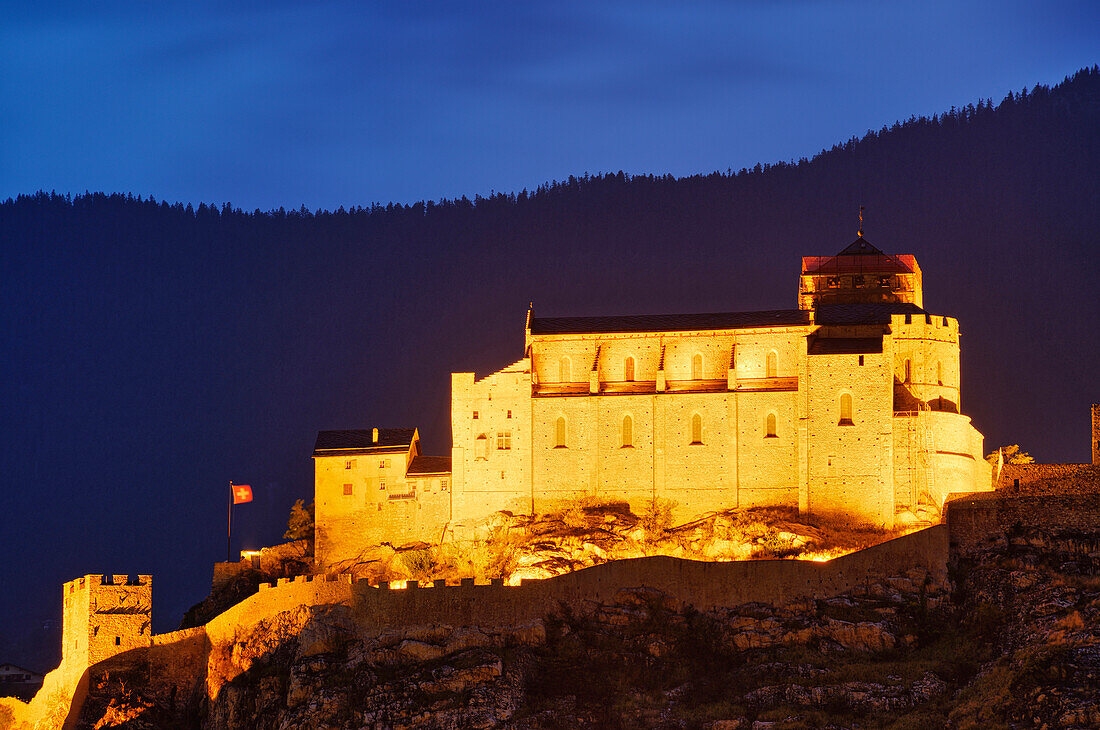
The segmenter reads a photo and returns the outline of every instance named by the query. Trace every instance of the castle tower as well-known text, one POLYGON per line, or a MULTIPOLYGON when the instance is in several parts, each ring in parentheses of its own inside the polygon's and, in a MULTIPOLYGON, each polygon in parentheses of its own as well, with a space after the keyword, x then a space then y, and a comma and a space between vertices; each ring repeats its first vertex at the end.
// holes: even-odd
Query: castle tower
POLYGON ((1100 404, 1091 404, 1092 427, 1091 431, 1092 451, 1092 461, 1093 465, 1100 466, 1100 404))
POLYGON ((133 581, 126 575, 87 575, 63 584, 63 663, 77 671, 132 649, 149 647, 151 633, 151 575, 140 575, 133 581))
POLYGON ((861 230, 857 239, 835 256, 819 257, 803 257, 799 291, 799 310, 810 310, 829 304, 885 303, 909 303, 923 308, 922 274, 914 256, 908 255, 893 255, 885 253, 864 239, 861 230))

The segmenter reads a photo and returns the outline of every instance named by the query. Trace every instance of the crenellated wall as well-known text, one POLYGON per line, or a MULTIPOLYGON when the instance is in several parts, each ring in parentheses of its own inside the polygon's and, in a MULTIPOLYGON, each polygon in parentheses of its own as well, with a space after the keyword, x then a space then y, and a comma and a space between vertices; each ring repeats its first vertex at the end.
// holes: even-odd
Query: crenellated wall
POLYGON ((846 592, 873 578, 897 575, 915 567, 927 570, 937 581, 946 578, 948 526, 938 525, 829 561, 768 560, 729 562, 704 562, 661 556, 615 561, 547 579, 523 581, 520 586, 474 585, 472 580, 459 585, 402 588, 374 587, 364 580, 352 583, 349 575, 307 577, 280 580, 223 613, 206 625, 207 634, 214 645, 230 642, 246 626, 300 606, 336 604, 351 605, 364 628, 375 629, 437 623, 459 626, 498 626, 538 619, 561 603, 609 602, 624 588, 647 587, 657 589, 700 610, 756 602, 779 604, 808 597, 824 597, 846 592))

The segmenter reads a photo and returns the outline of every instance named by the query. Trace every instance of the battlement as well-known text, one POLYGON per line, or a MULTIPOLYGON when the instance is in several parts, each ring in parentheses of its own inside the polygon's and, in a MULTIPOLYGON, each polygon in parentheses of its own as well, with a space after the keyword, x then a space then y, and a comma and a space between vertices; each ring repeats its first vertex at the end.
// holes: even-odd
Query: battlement
POLYGON ((133 576, 125 574, 88 574, 63 584, 63 663, 77 671, 135 649, 149 646, 151 631, 152 576, 148 574, 133 576))
POLYGON ((136 576, 106 574, 88 574, 79 578, 63 583, 65 592, 69 592, 103 586, 113 587, 118 586, 142 586, 151 587, 152 581, 152 575, 140 574, 136 576))

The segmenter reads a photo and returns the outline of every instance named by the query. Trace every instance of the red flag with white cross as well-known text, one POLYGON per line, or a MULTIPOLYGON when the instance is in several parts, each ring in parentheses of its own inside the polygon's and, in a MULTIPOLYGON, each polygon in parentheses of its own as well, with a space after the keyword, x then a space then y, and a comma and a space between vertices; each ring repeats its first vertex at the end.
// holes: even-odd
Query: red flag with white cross
POLYGON ((232 484, 231 486, 233 497, 233 505, 250 502, 254 499, 250 485, 244 484, 232 484))

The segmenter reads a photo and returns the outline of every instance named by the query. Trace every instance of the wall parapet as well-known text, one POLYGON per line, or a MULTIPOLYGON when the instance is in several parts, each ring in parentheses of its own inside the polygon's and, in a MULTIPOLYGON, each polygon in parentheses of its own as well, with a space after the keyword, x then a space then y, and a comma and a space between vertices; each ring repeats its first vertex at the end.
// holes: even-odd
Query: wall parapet
POLYGON ((150 637, 152 646, 165 646, 192 638, 196 636, 204 635, 206 632, 205 626, 189 628, 161 634, 157 634, 150 637))
POLYGON ((855 589, 874 579, 900 575, 913 568, 923 569, 937 582, 945 580, 948 555, 948 525, 937 525, 829 561, 767 560, 728 562, 706 562, 659 556, 614 561, 547 579, 527 580, 510 587, 497 578, 487 585, 464 579, 458 585, 437 581, 426 587, 410 580, 402 589, 385 582, 373 587, 367 580, 352 581, 350 575, 308 576, 281 580, 225 612, 208 624, 212 641, 235 634, 241 626, 299 606, 338 603, 350 605, 367 628, 389 628, 430 623, 469 626, 521 623, 541 618, 559 604, 577 605, 612 601, 621 590, 642 587, 654 588, 701 610, 758 602, 779 604, 807 598, 827 597, 855 589))

